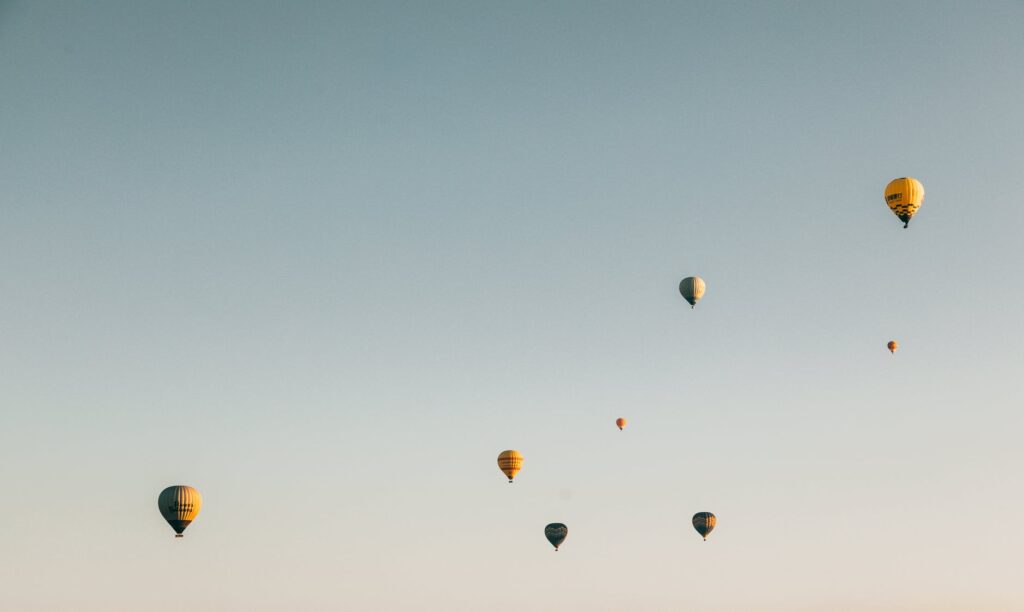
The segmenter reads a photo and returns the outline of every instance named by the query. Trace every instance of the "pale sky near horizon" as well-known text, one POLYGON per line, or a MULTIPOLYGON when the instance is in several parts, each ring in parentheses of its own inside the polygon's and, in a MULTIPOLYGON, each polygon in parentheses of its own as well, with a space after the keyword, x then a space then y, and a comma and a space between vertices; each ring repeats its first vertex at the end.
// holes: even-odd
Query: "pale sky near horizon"
POLYGON ((25 611, 532 610, 1000 611, 1024 608, 1022 394, 1024 269, 1024 4, 1017 2, 74 2, 0 1, 0 474, 5 515, 0 525, 0 609, 25 611), (155 508, 161 488, 190 483, 203 493, 204 510, 178 541, 155 508), (926 203, 905 231, 883 202, 887 181, 909 174, 925 184, 926 203), (677 293, 679 279, 695 273, 707 280, 706 298, 692 311, 677 293), (521 450, 526 465, 511 486, 494 460, 507 447, 521 450), (720 525, 705 544, 689 524, 694 512, 714 511, 720 525), (566 522, 569 538, 556 555, 542 536, 547 522, 566 522))

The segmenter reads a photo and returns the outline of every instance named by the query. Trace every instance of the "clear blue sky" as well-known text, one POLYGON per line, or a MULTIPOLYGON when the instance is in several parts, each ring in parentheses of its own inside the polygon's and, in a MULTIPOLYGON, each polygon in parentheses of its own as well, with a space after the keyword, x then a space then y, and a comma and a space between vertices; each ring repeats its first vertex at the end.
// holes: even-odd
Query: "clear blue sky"
POLYGON ((1024 608, 1020 551, 1024 546, 1021 427, 1024 186, 1024 6, 1016 2, 466 3, 6 2, 0 4, 0 467, 5 513, 0 528, 0 609, 29 611, 314 610, 1003 610, 1024 608), (160 489, 179 482, 199 487, 206 501, 200 517, 178 542, 155 508, 160 489), (881 195, 888 180, 909 174, 924 182, 928 198, 907 231, 886 208, 881 195), (522 450, 526 463, 514 486, 504 482, 494 459, 506 447, 522 450), (694 311, 676 293, 680 277, 704 277, 708 293, 694 311), (694 511, 715 511, 719 527, 705 544, 688 524, 694 511), (542 537, 545 523, 566 522, 569 539, 556 555, 542 537))

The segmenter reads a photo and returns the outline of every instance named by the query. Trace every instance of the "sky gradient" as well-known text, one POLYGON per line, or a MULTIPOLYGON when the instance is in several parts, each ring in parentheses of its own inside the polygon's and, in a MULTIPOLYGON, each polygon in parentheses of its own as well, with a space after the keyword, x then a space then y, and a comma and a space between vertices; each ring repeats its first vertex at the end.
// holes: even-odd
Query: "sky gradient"
POLYGON ((1022 466, 1024 199, 1024 5, 1017 2, 418 3, 102 2, 0 2, 0 462, 6 518, 0 524, 0 609, 30 611, 252 611, 287 610, 1024 610, 1022 466), (158 493, 171 483, 195 485, 205 497, 201 515, 178 542, 155 508, 158 493), (907 174, 923 181, 927 199, 907 231, 883 204, 885 183, 907 174), (494 460, 506 448, 520 449, 526 462, 514 485, 507 484, 494 460), (693 311, 677 293, 681 277, 702 275, 708 292, 693 311), (688 523, 697 511, 715 512, 719 526, 705 544, 688 523), (569 538, 556 555, 542 536, 547 522, 567 523, 569 538))

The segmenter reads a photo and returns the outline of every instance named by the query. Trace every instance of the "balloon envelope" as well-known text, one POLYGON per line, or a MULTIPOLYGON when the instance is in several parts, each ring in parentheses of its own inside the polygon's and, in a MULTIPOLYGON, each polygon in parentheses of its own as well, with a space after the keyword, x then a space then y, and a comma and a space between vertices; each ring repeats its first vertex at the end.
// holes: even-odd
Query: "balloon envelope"
POLYGON ((178 485, 168 487, 161 492, 158 498, 158 504, 161 514, 174 530, 178 538, 183 537, 183 531, 197 516, 202 506, 202 497, 196 489, 190 486, 178 485))
POLYGON ((497 460, 498 465, 501 470, 507 477, 511 484, 515 476, 521 469, 523 461, 523 456, 516 450, 507 450, 500 453, 497 460))
POLYGON ((903 177, 892 180, 887 186, 884 193, 886 203, 892 212, 904 223, 904 227, 908 226, 910 220, 916 213, 923 203, 925 193, 922 183, 911 177, 903 177))
POLYGON ((692 307, 699 301, 705 292, 706 286, 704 280, 697 276, 684 278, 680 283, 679 290, 681 294, 692 307))
POLYGON ((890 351, 890 352, 894 354, 897 349, 899 348, 899 344, 894 340, 887 342, 887 347, 890 351))
POLYGON ((627 419, 621 417, 616 420, 616 424, 620 430, 623 430, 627 423, 627 419))
POLYGON ((556 552, 567 537, 567 525, 560 523, 553 523, 547 525, 544 530, 544 534, 546 538, 554 547, 556 552))
POLYGON ((717 520, 714 514, 707 512, 698 512, 693 516, 692 521, 694 527, 701 536, 706 540, 708 536, 715 527, 717 520))

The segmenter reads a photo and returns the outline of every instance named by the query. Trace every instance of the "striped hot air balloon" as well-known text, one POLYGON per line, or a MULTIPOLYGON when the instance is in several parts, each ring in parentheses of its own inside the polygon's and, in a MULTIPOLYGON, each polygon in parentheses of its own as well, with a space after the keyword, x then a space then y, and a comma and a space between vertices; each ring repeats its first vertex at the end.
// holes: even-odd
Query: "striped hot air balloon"
POLYGON ((499 454, 497 461, 498 465, 501 470, 508 478, 511 484, 515 476, 521 469, 523 462, 523 456, 516 450, 505 450, 499 454))
POLYGON ((544 530, 544 534, 546 538, 554 547, 556 552, 558 551, 561 544, 565 541, 568 532, 566 524, 558 523, 547 524, 544 530))
POLYGON ((693 526, 705 541, 716 525, 717 520, 714 514, 707 512, 698 512, 693 516, 692 521, 693 526))
POLYGON ((923 203, 925 192, 922 184, 916 179, 909 177, 903 177, 892 180, 887 186, 884 193, 886 203, 890 209, 904 224, 904 228, 908 227, 909 222, 923 203))
POLYGON ((701 299, 705 292, 706 285, 704 281, 698 276, 684 278, 680 283, 679 288, 680 293, 693 308, 697 302, 701 299))
POLYGON ((194 487, 182 485, 169 486, 161 492, 158 499, 159 509, 163 517, 176 532, 175 538, 181 538, 186 527, 197 517, 202 505, 202 496, 194 487))

